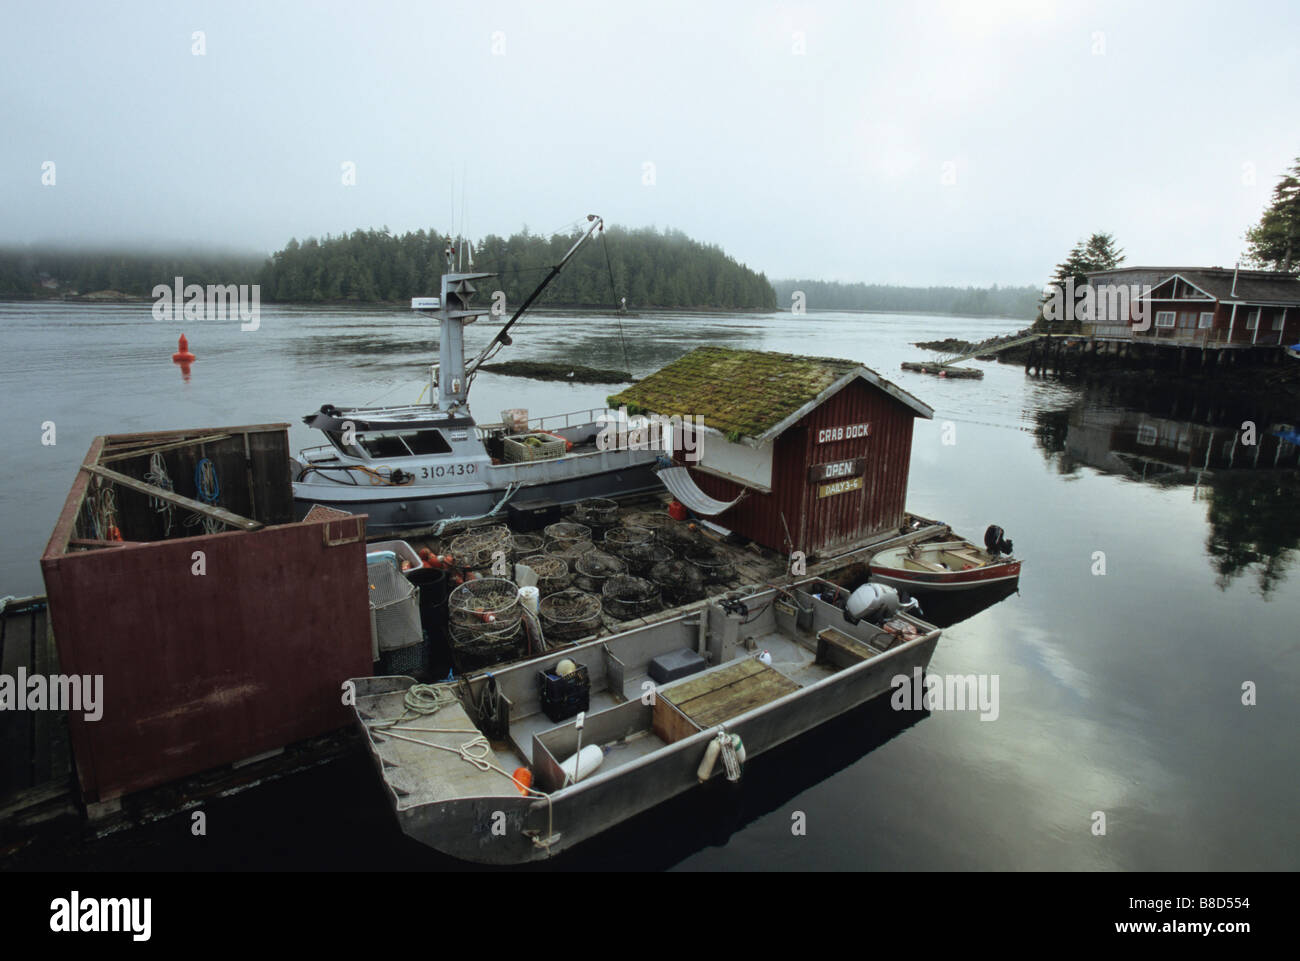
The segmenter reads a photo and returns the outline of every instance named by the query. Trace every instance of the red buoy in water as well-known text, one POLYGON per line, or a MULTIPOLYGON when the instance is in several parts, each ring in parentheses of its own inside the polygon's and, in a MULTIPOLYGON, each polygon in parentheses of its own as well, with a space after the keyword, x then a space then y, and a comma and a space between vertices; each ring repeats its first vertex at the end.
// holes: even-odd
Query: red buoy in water
POLYGON ((189 352, 188 342, 186 337, 182 334, 179 338, 178 345, 178 351, 172 355, 173 362, 184 364, 194 362, 197 356, 189 352))

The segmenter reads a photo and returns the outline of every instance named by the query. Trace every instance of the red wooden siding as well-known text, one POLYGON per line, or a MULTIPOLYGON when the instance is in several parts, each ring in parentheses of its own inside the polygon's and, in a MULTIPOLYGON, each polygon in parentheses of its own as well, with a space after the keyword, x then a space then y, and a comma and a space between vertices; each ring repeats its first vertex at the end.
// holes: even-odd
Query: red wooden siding
MULTIPOLYGON (((740 504, 716 518, 719 523, 763 545, 783 553, 788 549, 786 527, 796 549, 814 555, 902 525, 904 513, 915 411, 864 381, 855 380, 784 432, 774 443, 772 494, 761 494, 701 470, 691 471, 700 489, 717 498, 728 501, 747 491, 740 504), (864 457, 863 489, 818 499, 818 484, 808 480, 808 466, 864 457), (870 423, 868 437, 817 443, 819 430, 847 425, 870 423)), ((707 461, 707 444, 724 442, 712 436, 704 442, 707 461)))

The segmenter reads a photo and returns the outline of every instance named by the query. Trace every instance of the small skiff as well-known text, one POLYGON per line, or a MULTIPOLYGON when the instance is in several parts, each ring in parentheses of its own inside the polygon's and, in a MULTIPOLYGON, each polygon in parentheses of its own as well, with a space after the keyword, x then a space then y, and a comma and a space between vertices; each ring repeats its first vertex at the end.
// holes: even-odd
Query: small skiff
POLYGON ((1018 580, 1022 563, 1010 555, 996 556, 968 541, 958 540, 908 545, 879 552, 871 559, 869 567, 872 580, 914 593, 966 590, 1018 580))

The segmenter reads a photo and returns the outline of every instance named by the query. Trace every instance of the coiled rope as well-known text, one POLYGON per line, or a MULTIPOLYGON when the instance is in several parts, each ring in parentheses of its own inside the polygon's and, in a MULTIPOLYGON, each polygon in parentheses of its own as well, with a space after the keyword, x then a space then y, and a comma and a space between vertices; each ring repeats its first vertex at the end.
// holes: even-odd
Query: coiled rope
MULTIPOLYGON (((143 478, 146 482, 166 491, 174 491, 174 486, 168 474, 162 455, 156 452, 150 456, 150 468, 143 478)), ((172 503, 161 498, 150 496, 149 501, 150 507, 157 513, 163 514, 164 530, 164 537, 169 537, 172 531, 174 507, 172 503)))
MULTIPOLYGON (((216 469, 211 460, 205 457, 199 460, 196 466, 194 476, 197 499, 206 504, 216 507, 220 494, 220 484, 216 469)), ((221 532, 225 526, 221 521, 211 517, 193 513, 186 518, 186 526, 194 527, 201 523, 206 534, 213 534, 221 532)))

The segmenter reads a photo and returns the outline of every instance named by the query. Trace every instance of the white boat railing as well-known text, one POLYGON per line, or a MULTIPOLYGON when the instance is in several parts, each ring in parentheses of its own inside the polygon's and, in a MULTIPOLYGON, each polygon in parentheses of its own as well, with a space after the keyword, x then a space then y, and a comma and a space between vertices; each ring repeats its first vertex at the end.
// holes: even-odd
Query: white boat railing
POLYGON ((577 411, 561 414, 549 415, 528 420, 529 427, 540 430, 546 430, 550 428, 566 428, 596 423, 603 416, 612 423, 617 416, 617 412, 607 408, 594 408, 583 411, 577 411))

